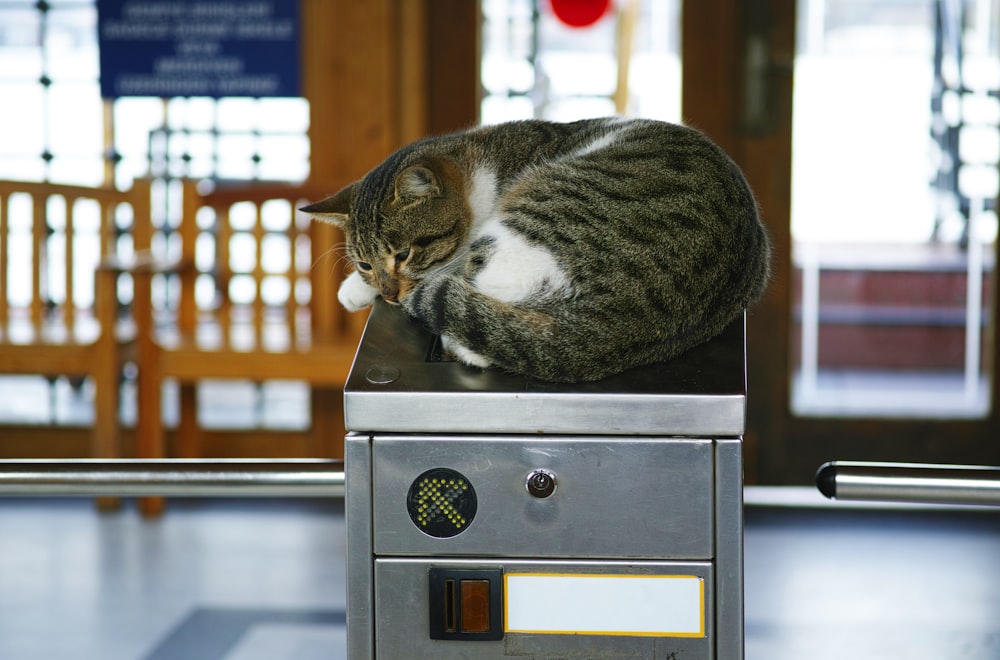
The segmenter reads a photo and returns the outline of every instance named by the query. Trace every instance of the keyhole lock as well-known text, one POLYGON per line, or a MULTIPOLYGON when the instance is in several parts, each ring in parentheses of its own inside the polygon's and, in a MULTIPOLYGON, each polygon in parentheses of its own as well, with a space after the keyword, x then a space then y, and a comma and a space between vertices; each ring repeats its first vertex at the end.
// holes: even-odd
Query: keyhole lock
POLYGON ((555 474, 549 470, 541 469, 536 469, 527 475, 525 485, 527 492, 531 495, 537 498, 542 499, 550 497, 556 491, 557 482, 555 474))

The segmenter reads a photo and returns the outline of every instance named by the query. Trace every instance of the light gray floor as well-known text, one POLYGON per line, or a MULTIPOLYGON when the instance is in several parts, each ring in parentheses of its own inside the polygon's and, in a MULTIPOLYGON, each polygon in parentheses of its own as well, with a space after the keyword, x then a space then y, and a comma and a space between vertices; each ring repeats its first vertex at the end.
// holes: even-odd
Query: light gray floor
POLYGON ((145 521, 131 509, 111 515, 97 513, 88 500, 22 500, 0 499, 0 658, 7 660, 194 660, 337 659, 345 657, 344 525, 340 503, 248 500, 238 502, 174 500, 161 520, 145 521))
POLYGON ((995 510, 840 508, 810 509, 749 507, 746 512, 746 635, 748 660, 808 659, 813 660, 896 660, 995 660, 1000 657, 1000 514, 995 510))

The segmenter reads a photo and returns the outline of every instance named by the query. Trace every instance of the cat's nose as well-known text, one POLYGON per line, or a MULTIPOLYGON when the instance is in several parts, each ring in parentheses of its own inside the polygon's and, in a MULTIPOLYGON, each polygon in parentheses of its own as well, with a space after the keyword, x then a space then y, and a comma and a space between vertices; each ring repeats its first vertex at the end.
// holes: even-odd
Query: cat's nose
POLYGON ((390 303, 398 304, 400 290, 398 282, 381 285, 381 295, 384 300, 390 303))

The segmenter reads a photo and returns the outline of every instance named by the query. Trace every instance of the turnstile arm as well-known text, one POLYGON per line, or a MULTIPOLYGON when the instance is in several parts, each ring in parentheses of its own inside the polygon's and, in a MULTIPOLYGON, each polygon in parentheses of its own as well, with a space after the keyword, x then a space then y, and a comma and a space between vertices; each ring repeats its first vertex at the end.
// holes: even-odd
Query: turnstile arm
POLYGON ((817 487, 823 495, 831 499, 1000 506, 1000 468, 974 466, 898 463, 855 462, 829 462, 820 467, 816 476, 817 487))
POLYGON ((118 497, 177 496, 204 497, 343 497, 345 481, 342 461, 314 459, 246 460, 241 459, 209 460, 162 459, 155 460, 135 459, 112 460, 75 459, 71 460, 0 460, 0 496, 105 496, 118 497))

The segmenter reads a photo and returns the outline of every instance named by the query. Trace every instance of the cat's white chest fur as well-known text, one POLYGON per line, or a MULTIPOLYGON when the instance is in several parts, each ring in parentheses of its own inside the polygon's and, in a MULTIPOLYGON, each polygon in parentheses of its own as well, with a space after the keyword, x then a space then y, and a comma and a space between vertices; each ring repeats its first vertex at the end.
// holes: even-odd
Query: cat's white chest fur
POLYGON ((472 284, 481 292, 504 302, 515 303, 534 295, 567 294, 570 288, 569 281, 551 253, 543 248, 533 245, 507 227, 497 213, 496 177, 488 167, 480 167, 472 174, 469 200, 473 215, 473 240, 485 237, 492 239, 494 248, 489 260, 476 276, 472 284))
POLYGON ((488 261, 473 280, 473 285, 481 292, 504 302, 513 303, 520 302, 534 295, 567 295, 570 289, 569 280, 551 253, 544 249, 534 245, 512 231, 501 222, 497 220, 486 223, 481 234, 492 238, 494 249, 488 261))

